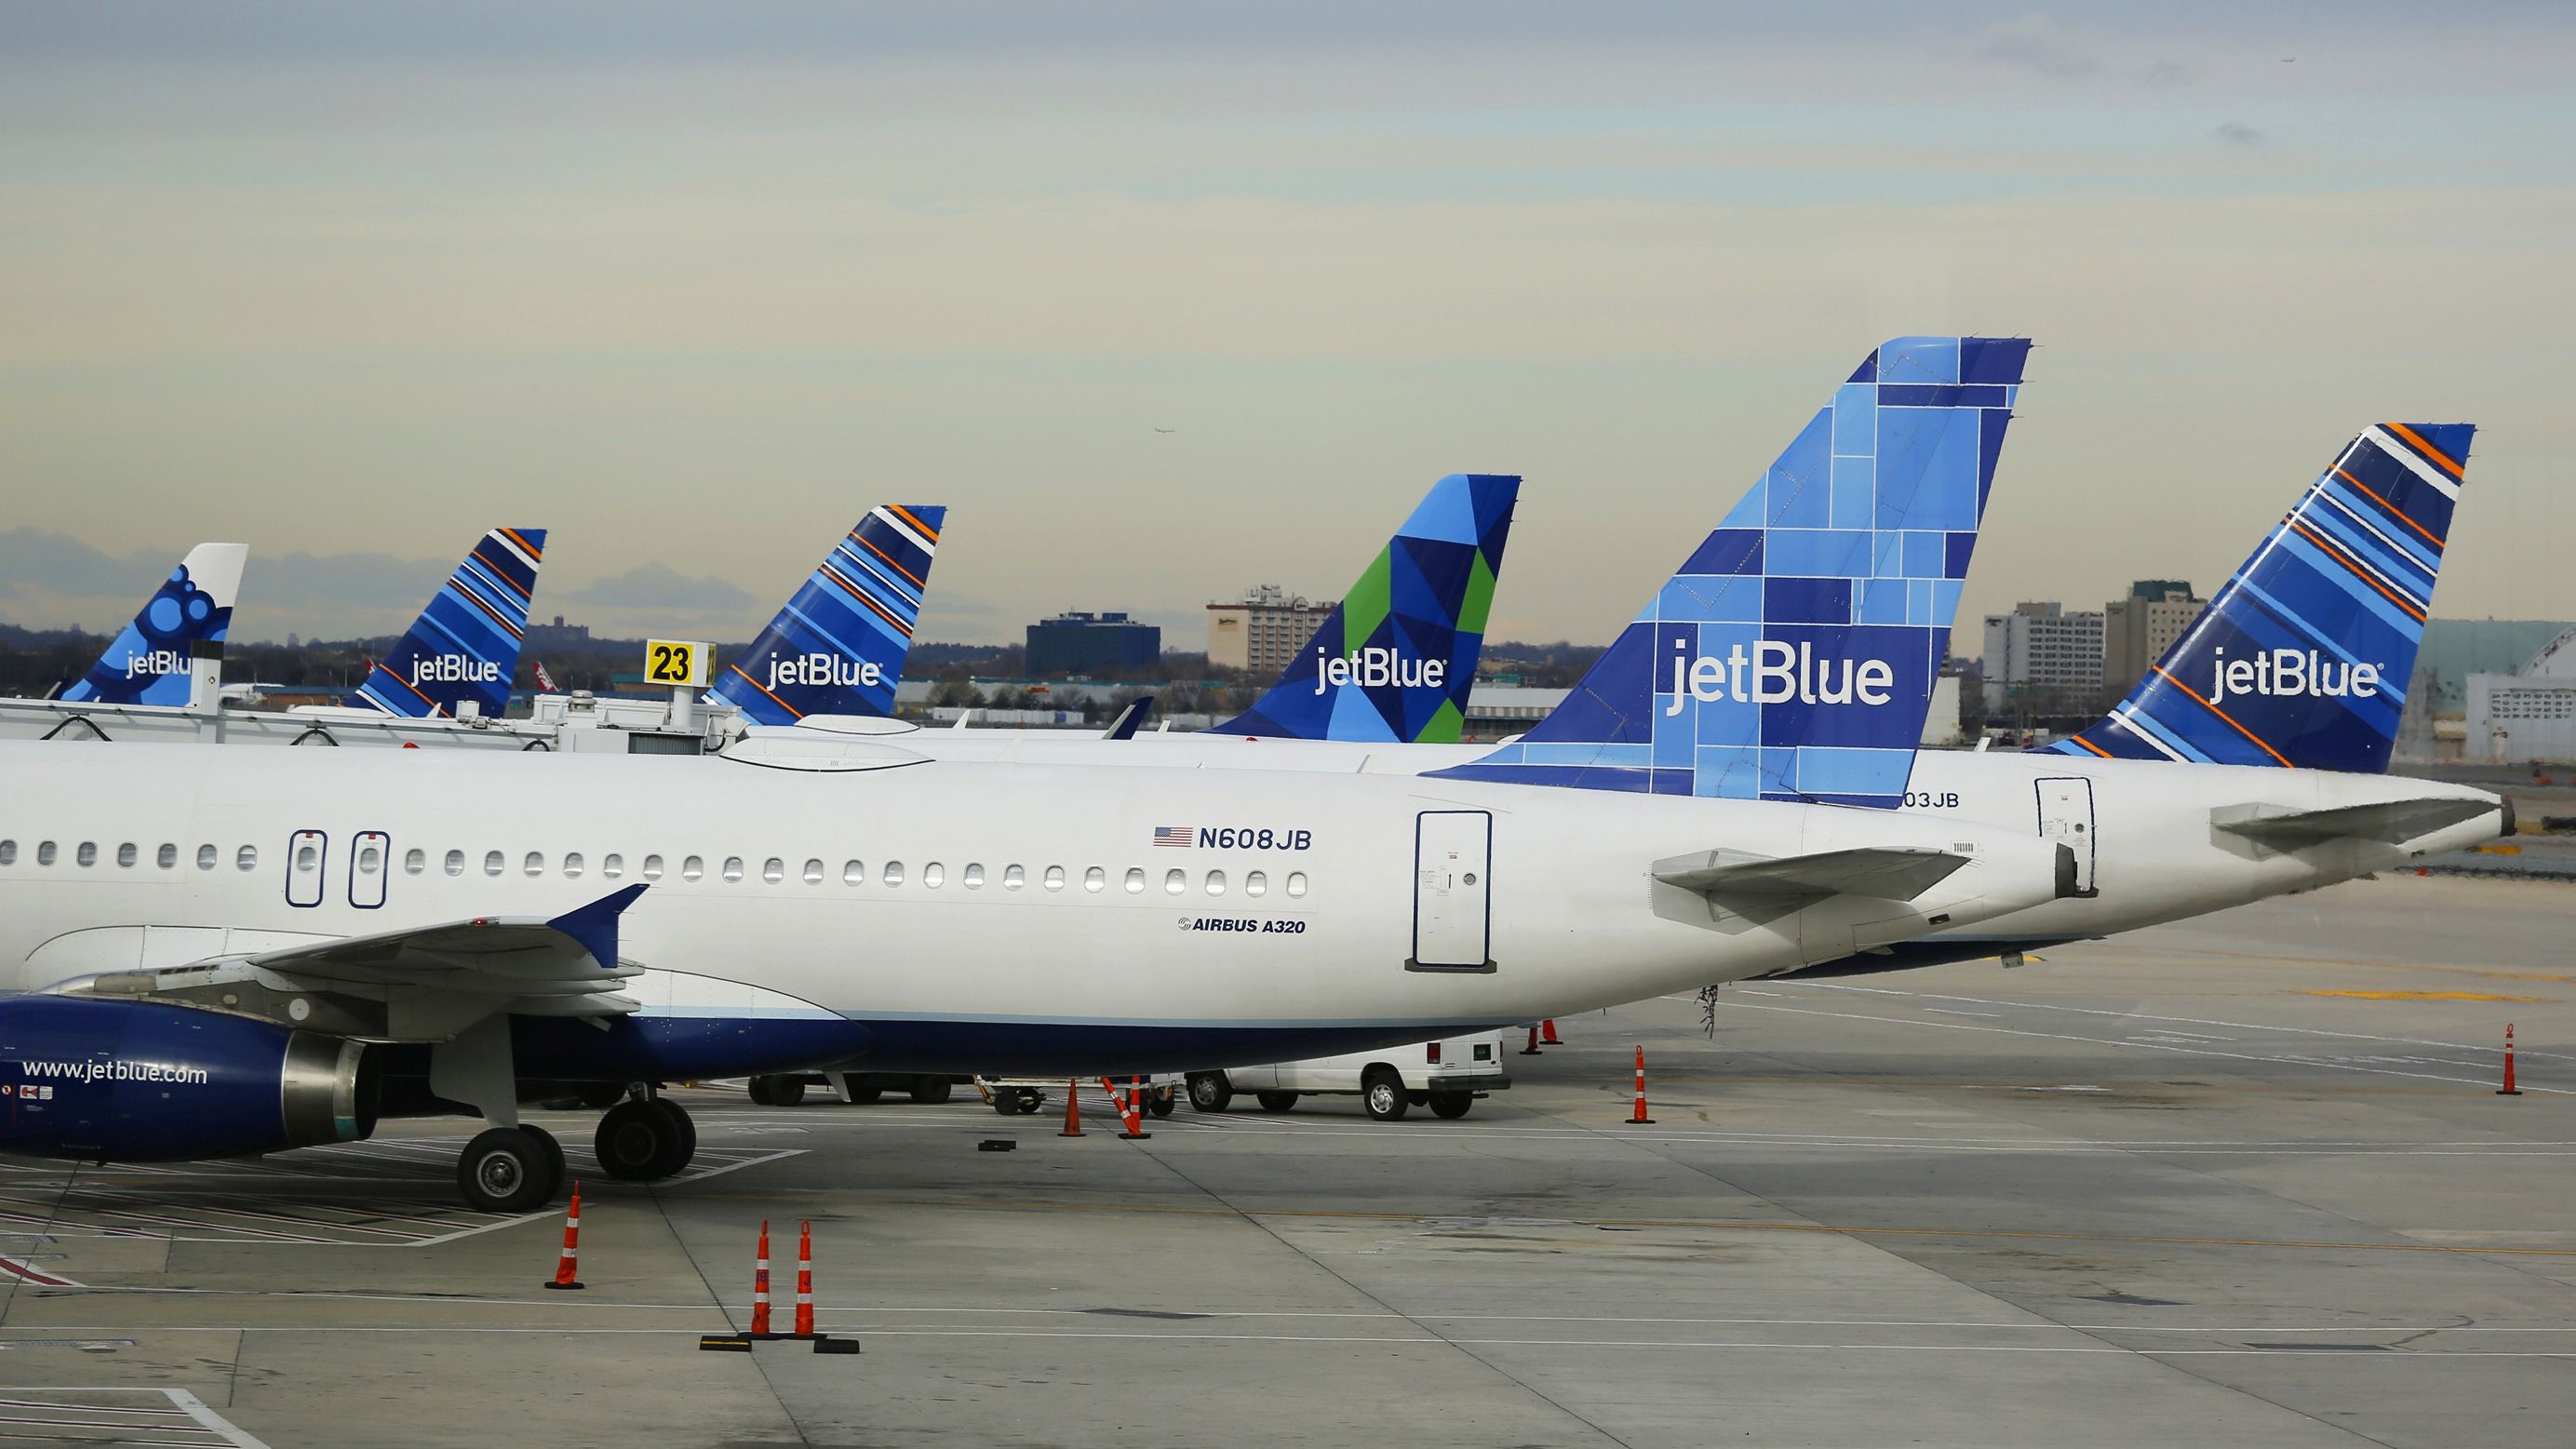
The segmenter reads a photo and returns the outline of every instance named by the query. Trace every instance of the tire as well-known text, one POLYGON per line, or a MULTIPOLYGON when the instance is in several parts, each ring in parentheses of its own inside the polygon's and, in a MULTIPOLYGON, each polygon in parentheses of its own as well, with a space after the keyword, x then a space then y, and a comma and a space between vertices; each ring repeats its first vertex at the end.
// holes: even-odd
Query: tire
POLYGON ((748 1092, 750 1100, 756 1105, 769 1106, 777 1105, 774 1092, 775 1078, 764 1075, 753 1075, 748 1082, 748 1092))
POLYGON ((1399 1075, 1389 1069, 1379 1068, 1364 1077, 1361 1095, 1364 1109, 1370 1118, 1381 1121, 1399 1121, 1410 1111, 1410 1097, 1399 1075))
POLYGON ((1177 1108, 1178 1094, 1175 1088, 1167 1086, 1150 1090, 1146 1095, 1145 1105, 1148 1112, 1158 1119, 1170 1118, 1177 1108))
POLYGON ((474 1137, 460 1155, 456 1174, 459 1188, 469 1206, 486 1213, 516 1214, 530 1211, 548 1200, 554 1160, 539 1140, 519 1128, 491 1128, 474 1137))
POLYGON ((1016 1089, 1004 1087, 994 1089, 991 1099, 991 1106, 998 1115, 1007 1116, 1018 1115, 1022 1107, 1021 1097, 1016 1089))
POLYGON ((544 1128, 531 1124, 522 1124, 519 1130, 525 1133, 542 1148, 550 1162, 550 1180, 548 1189, 542 1201, 551 1201, 562 1189, 568 1178, 568 1167, 563 1148, 553 1134, 544 1128))
POLYGON ((1299 1093, 1283 1091, 1262 1091, 1255 1094, 1257 1103, 1267 1113, 1285 1113, 1291 1110, 1299 1099, 1299 1093))
POLYGON ((697 1143, 697 1133, 693 1119, 687 1111, 667 1098, 656 1097, 647 1104, 672 1124, 675 1136, 667 1167, 659 1176, 672 1176, 686 1170, 692 1161, 697 1143))
POLYGON ((944 1075, 923 1075, 914 1078, 909 1089, 910 1098, 914 1103, 932 1105, 943 1104, 951 1100, 953 1093, 953 1083, 944 1075))
POLYGON ((1229 1082, 1222 1072, 1190 1073, 1186 1079, 1188 1096, 1195 1111, 1215 1113, 1226 1111, 1234 1095, 1229 1082))
POLYGON ((780 1075, 770 1078, 771 1105, 790 1108, 802 1105, 807 1093, 807 1085, 801 1077, 780 1075))
POLYGON ((651 1102, 627 1101, 605 1113, 594 1137, 594 1150, 609 1178, 625 1181, 646 1181, 669 1175, 672 1163, 680 1159, 680 1136, 677 1122, 651 1102))
POLYGON ((1465 1117, 1471 1109, 1475 1097, 1470 1092, 1436 1092, 1429 1095, 1429 1107, 1435 1115, 1445 1120, 1455 1120, 1465 1117))
POLYGON ((1043 1090, 1033 1087, 1021 1087, 1015 1090, 1018 1099, 1017 1110, 1022 1115, 1036 1115, 1043 1107, 1045 1100, 1043 1090))

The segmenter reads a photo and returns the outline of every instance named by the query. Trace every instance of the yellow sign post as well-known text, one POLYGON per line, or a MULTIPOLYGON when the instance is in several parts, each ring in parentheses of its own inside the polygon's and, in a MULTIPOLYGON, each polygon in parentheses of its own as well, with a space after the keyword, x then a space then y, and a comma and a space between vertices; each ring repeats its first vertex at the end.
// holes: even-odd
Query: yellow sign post
POLYGON ((709 683, 712 649, 707 643, 688 641, 648 640, 645 647, 644 679, 647 684, 683 688, 703 688, 709 683))

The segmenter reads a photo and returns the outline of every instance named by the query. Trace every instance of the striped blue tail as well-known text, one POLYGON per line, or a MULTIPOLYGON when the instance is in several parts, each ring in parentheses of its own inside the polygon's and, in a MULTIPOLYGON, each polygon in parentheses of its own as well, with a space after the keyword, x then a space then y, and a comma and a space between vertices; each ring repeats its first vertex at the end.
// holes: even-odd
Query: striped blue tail
POLYGON ((722 671, 710 697, 737 708, 754 723, 784 726, 808 715, 890 716, 944 521, 945 506, 883 505, 874 509, 843 537, 744 654, 722 671))
POLYGON ((2379 773, 2387 768, 2475 432, 2471 424, 2381 424, 2354 439, 2133 691, 2101 721, 2045 749, 2065 754, 2379 773))
MULTIPOLYGON (((193 549, 83 675, 66 686, 58 697, 66 701, 179 707, 191 704, 196 659, 220 660, 247 552, 243 544, 205 543, 193 549)), ((212 709, 212 701, 194 701, 212 709)))
POLYGON ((2030 344, 2023 339, 1901 338, 1876 349, 1616 640, 1565 701, 1520 741, 1441 776, 1702 796, 1813 801, 1891 808, 1901 803, 2030 344))
POLYGON ((410 718, 456 717, 465 703, 487 718, 504 714, 519 658, 546 536, 545 529, 505 528, 490 530, 473 548, 387 657, 374 663, 367 678, 344 703, 410 718))

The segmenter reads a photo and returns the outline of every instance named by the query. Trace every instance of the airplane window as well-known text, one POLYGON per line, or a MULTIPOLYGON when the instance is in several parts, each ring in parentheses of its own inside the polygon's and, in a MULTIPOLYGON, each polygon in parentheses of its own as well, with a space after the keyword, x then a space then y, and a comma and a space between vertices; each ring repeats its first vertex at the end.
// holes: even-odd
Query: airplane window
POLYGON ((1087 892, 1098 893, 1104 889, 1106 881, 1105 871, 1102 867, 1094 866, 1087 869, 1084 879, 1084 887, 1087 892))
POLYGON ((739 882, 745 873, 744 861, 739 857, 726 857, 723 868, 723 878, 728 882, 739 882))
POLYGON ((1061 891, 1065 882, 1065 873, 1062 867, 1052 865, 1046 869, 1043 879, 1044 888, 1050 891, 1061 891))
POLYGON ((460 876, 464 867, 464 853, 457 849, 450 849, 444 855, 442 864, 444 873, 450 876, 460 876))
POLYGON ((1166 892, 1170 894, 1180 894, 1186 889, 1186 871, 1175 868, 1167 871, 1165 882, 1166 892))
POLYGON ((426 866, 426 853, 419 848, 412 848, 406 852, 404 867, 407 874, 416 875, 422 874, 426 866))
POLYGON ((362 874, 376 874, 380 864, 380 853, 377 847, 371 845, 366 847, 359 853, 358 869, 362 874))
POLYGON ((925 865, 922 872, 922 883, 927 888, 937 888, 944 883, 944 868, 941 863, 932 862, 925 865))
POLYGON ((505 860, 502 852, 495 850, 487 852, 483 862, 483 871, 488 876, 499 876, 505 868, 505 860))
POLYGON ((1265 872, 1256 870, 1248 873, 1244 882, 1244 889, 1247 896, 1259 897, 1266 893, 1267 885, 1265 872))
POLYGON ((1307 891, 1307 877, 1301 872, 1291 872, 1286 879, 1286 893, 1292 897, 1303 897, 1307 891))
POLYGON ((578 878, 583 874, 585 867, 584 856, 578 852, 569 852, 563 857, 562 868, 566 878, 578 878))
POLYGON ((178 847, 173 843, 163 843, 156 852, 156 863, 159 868, 167 870, 175 868, 178 860, 178 847))
POLYGON ((865 878, 865 869, 862 861, 853 859, 845 862, 843 870, 843 879, 846 885, 855 886, 863 885, 865 878))
POLYGON ((1227 889, 1226 877, 1221 870, 1212 870, 1207 875, 1205 882, 1205 891, 1212 896, 1223 895, 1227 889))
POLYGON ((95 865, 98 855, 96 843, 84 841, 80 844, 76 853, 77 865, 86 868, 95 865))
POLYGON ((641 873, 645 881, 658 881, 664 873, 664 861, 658 854, 648 854, 642 862, 641 873))
POLYGON ((257 865, 257 851, 254 845, 245 844, 238 849, 236 856, 236 866, 239 871, 246 872, 254 870, 257 865))
POLYGON ((804 865, 802 874, 804 882, 810 885, 820 884, 825 879, 825 864, 819 859, 809 859, 804 865))
POLYGON ((901 861, 890 861, 883 868, 883 884, 892 887, 898 887, 903 883, 904 869, 901 861))
POLYGON ((762 875, 765 882, 771 884, 777 884, 783 881, 786 872, 782 858, 772 857, 765 860, 762 875))
POLYGON ((0 840, 0 866, 15 865, 18 852, 17 843, 13 840, 0 840))
POLYGON ((130 868, 135 865, 138 859, 138 848, 134 843, 120 843, 117 853, 117 863, 122 868, 130 868))
POLYGON ((37 862, 40 866, 50 866, 54 864, 57 856, 57 845, 51 841, 43 841, 38 845, 37 862))
POLYGON ((531 851, 526 853, 523 860, 523 871, 525 875, 532 877, 542 874, 544 867, 544 858, 542 852, 531 851))
POLYGON ((1145 872, 1140 868, 1131 868, 1125 873, 1124 884, 1126 892, 1132 894, 1141 893, 1145 886, 1145 872))
POLYGON ((693 854, 682 861, 681 873, 684 880, 693 882, 702 878, 704 871, 704 864, 702 858, 693 854))
POLYGON ((1006 866, 1003 877, 1003 884, 1006 889, 1018 890, 1023 887, 1025 879, 1024 868, 1016 863, 1006 866))
POLYGON ((616 879, 622 876, 625 867, 621 853, 610 852, 604 856, 601 863, 601 874, 607 879, 616 879))
POLYGON ((963 883, 969 889, 979 888, 984 884, 985 878, 984 868, 978 863, 970 863, 964 868, 963 883))
POLYGON ((217 864, 219 852, 212 844, 201 844, 196 855, 197 867, 202 871, 212 871, 217 864))

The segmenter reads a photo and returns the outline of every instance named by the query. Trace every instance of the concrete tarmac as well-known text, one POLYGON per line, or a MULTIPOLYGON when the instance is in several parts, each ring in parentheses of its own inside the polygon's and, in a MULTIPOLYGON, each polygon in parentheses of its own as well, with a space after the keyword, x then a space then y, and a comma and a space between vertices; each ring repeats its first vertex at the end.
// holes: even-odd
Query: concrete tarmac
MULTIPOLYGON (((1352 1098, 1150 1121, 1151 1140, 1124 1143, 1094 1094, 1084 1139, 971 1104, 756 1108, 737 1092, 685 1091, 704 1146, 688 1179, 650 1188, 586 1181, 580 1293, 548 1293, 562 1215, 487 1219, 456 1207, 445 1166, 466 1123, 395 1123, 371 1143, 205 1167, 0 1171, 0 1443, 874 1445, 1539 1445, 2526 1446, 2566 1442, 2576 1405, 2576 972, 2565 942, 2576 890, 2549 883, 2407 877, 2367 882, 2048 954, 2043 961, 1726 987, 1704 1035, 1701 1002, 1683 997, 1560 1022, 1568 1045, 1510 1061, 1517 1083, 1458 1121, 1368 1122, 1352 1098), (813 1223, 820 1326, 863 1342, 855 1358, 774 1342, 749 1355, 699 1352, 696 1337, 746 1323, 754 1232, 768 1218, 779 1327, 792 1311, 795 1223, 813 1223), (1647 1048, 1653 1126, 1624 1126, 1635 1046, 1647 1048), (2495 1096, 2505 1022, 2519 1026, 2521 1097, 2495 1096)), ((542 1116, 586 1165, 587 1116, 542 1116)))

